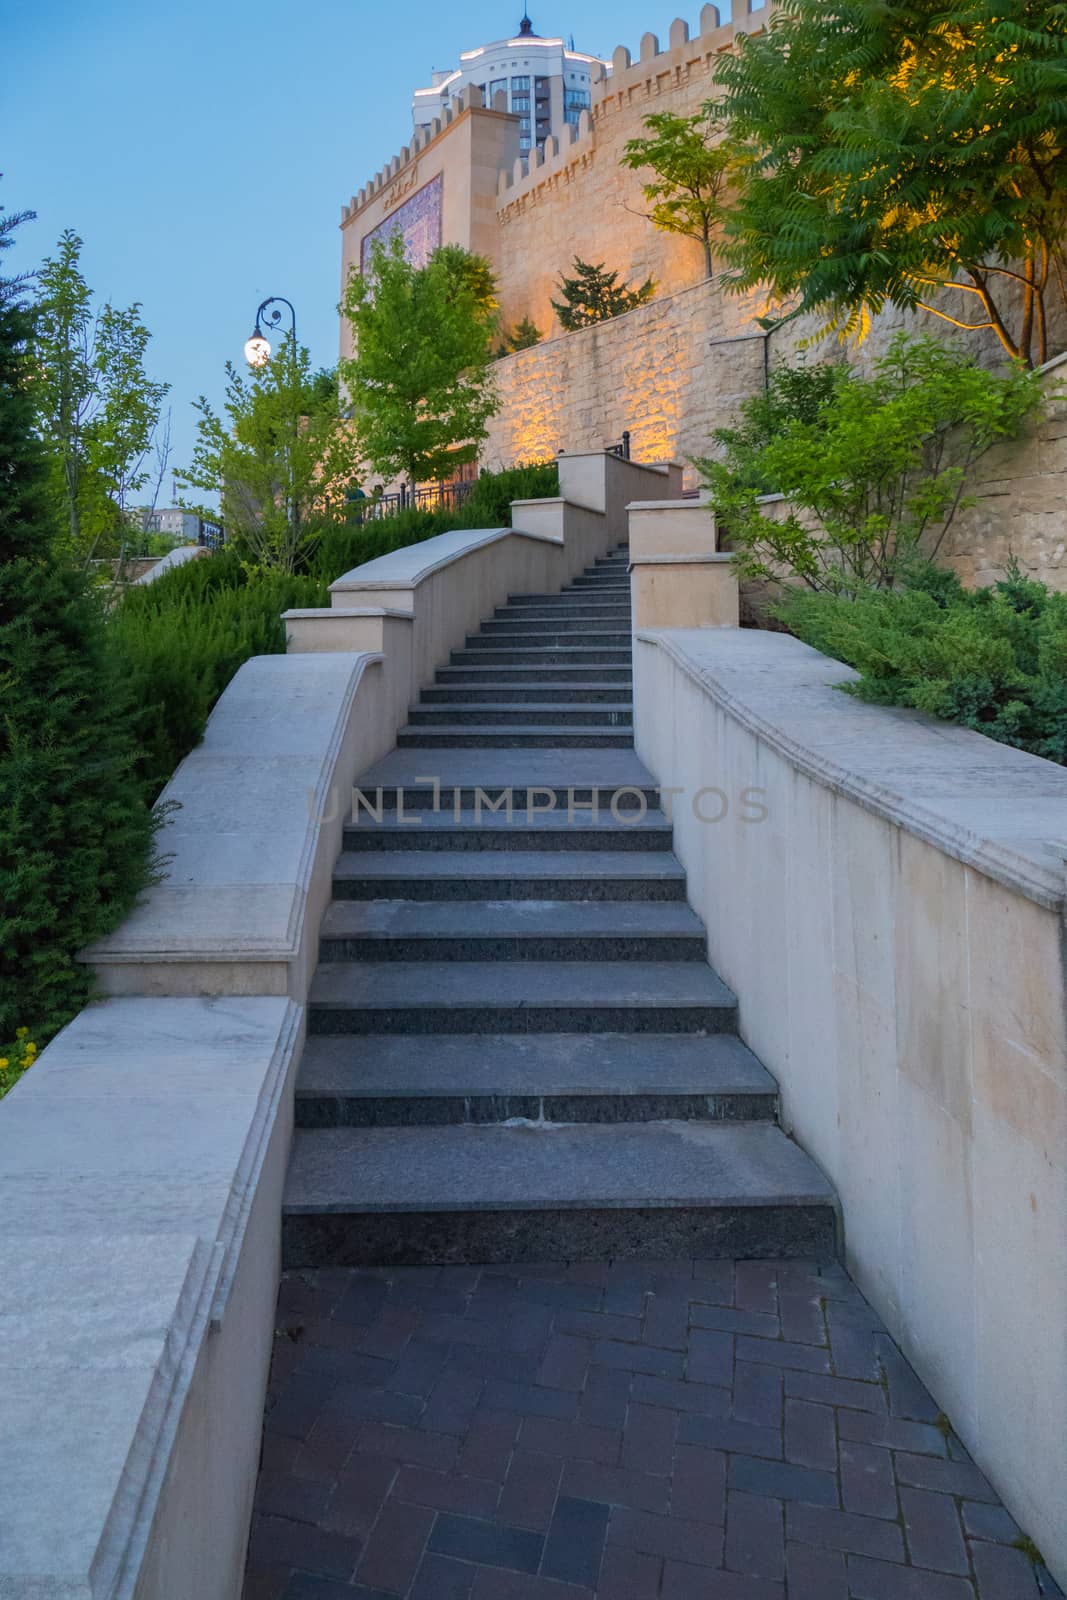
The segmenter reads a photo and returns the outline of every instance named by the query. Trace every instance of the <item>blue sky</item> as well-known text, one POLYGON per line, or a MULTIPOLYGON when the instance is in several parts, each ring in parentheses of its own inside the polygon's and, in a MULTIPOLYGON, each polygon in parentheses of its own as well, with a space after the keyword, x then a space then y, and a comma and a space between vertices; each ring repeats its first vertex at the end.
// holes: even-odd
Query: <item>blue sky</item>
MULTIPOLYGON (((187 0, 177 6, 137 0, 7 0, 3 24, 4 87, 0 99, 0 196, 6 208, 37 211, 4 266, 30 269, 51 250, 62 229, 71 225, 84 239, 83 267, 91 287, 116 303, 143 302, 153 375, 171 382, 173 462, 187 462, 196 427, 191 401, 201 392, 221 402, 226 358, 239 358, 259 301, 273 292, 290 297, 297 309, 300 336, 318 365, 336 359, 340 205, 410 138, 410 94, 436 66, 452 66, 461 50, 510 34, 518 24, 522 2, 321 0, 285 5, 276 0, 187 0)), ((576 9, 533 2, 530 13, 538 33, 574 35, 577 48, 608 55, 621 42, 636 51, 641 33, 650 27, 664 42, 674 11, 658 12, 645 0, 581 0, 576 9)))

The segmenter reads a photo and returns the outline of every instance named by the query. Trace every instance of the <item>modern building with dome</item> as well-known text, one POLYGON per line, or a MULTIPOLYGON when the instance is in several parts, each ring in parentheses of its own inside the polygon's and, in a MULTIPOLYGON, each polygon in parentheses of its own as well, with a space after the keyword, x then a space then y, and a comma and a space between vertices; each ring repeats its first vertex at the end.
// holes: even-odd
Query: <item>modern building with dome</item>
POLYGON ((458 67, 433 71, 431 86, 414 90, 412 111, 415 133, 426 132, 437 117, 441 119, 457 97, 473 86, 482 90, 486 107, 492 107, 499 92, 507 96, 505 109, 519 116, 519 149, 525 152, 541 146, 550 135, 560 135, 568 123, 576 127, 582 112, 591 106, 591 75, 599 66, 610 72, 610 63, 596 56, 578 52, 561 37, 540 37, 534 30, 530 17, 524 12, 517 35, 462 52, 458 67))

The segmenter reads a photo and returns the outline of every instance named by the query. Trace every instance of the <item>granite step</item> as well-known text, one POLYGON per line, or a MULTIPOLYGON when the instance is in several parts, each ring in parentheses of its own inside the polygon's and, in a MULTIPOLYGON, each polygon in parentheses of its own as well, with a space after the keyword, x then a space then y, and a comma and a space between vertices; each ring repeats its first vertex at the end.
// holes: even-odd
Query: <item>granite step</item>
POLYGON ((446 666, 438 668, 435 674, 435 682, 438 686, 491 684, 497 682, 534 689, 541 684, 567 684, 584 682, 595 676, 598 681, 631 688, 632 682, 632 668, 628 665, 607 666, 596 663, 558 666, 528 665, 521 664, 499 667, 479 663, 471 666, 446 666))
POLYGON ((712 1034, 736 1029, 736 997, 705 964, 689 961, 642 965, 631 962, 393 962, 363 964, 319 962, 308 997, 308 1031, 313 1034, 362 1033, 665 1033, 712 1034))
POLYGON ((374 803, 380 788, 382 805, 389 810, 402 804, 407 811, 446 807, 474 808, 480 795, 495 800, 510 793, 516 815, 544 812, 550 802, 566 816, 569 805, 580 806, 596 797, 604 813, 610 814, 613 801, 617 811, 659 808, 659 790, 652 776, 631 747, 624 750, 448 749, 436 750, 430 762, 422 750, 395 749, 360 776, 359 791, 374 803))
POLYGON ((421 850, 342 851, 333 873, 334 900, 487 901, 685 901, 686 876, 678 860, 670 851, 546 850, 522 851, 441 851, 421 850))
POLYGON ((550 611, 578 609, 599 612, 603 611, 613 613, 630 608, 630 595, 629 586, 620 586, 609 589, 600 586, 596 589, 577 591, 565 590, 556 595, 509 595, 506 606, 496 608, 496 615, 511 613, 537 613, 543 610, 550 611))
POLYGON ((629 680, 625 685, 593 679, 556 684, 537 681, 533 683, 516 682, 494 677, 491 682, 437 684, 421 690, 420 703, 427 705, 453 705, 534 704, 543 706, 576 703, 587 705, 612 705, 622 702, 632 710, 629 680))
POLYGON ((455 722, 433 727, 407 725, 397 733, 397 747, 433 749, 443 747, 454 749, 475 748, 565 748, 571 746, 586 748, 626 748, 633 745, 632 728, 614 732, 596 725, 550 726, 546 717, 540 723, 508 725, 501 723, 470 727, 455 722))
POLYGON ((502 640, 506 640, 509 648, 523 648, 573 646, 575 634, 588 642, 587 647, 618 648, 630 645, 632 636, 629 629, 610 625, 594 627, 584 623, 570 629, 566 624, 523 622, 499 625, 488 620, 478 633, 467 636, 466 649, 493 649, 502 640))
POLYGON ((496 810, 485 803, 464 809, 449 806, 413 814, 361 806, 344 823, 343 848, 347 851, 588 851, 671 851, 673 839, 673 827, 662 811, 653 809, 643 813, 636 810, 613 817, 607 805, 593 809, 574 805, 532 812, 526 807, 508 806, 506 798, 496 810))
POLYGON ((463 962, 518 961, 615 962, 706 961, 706 940, 701 920, 682 902, 447 902, 432 904, 397 901, 333 901, 321 923, 319 957, 322 962, 444 961, 463 962))
POLYGON ((814 1164, 776 1127, 766 1122, 665 1121, 641 1124, 541 1124, 296 1130, 283 1204, 283 1264, 288 1268, 384 1264, 627 1258, 804 1256, 825 1260, 836 1253, 836 1210, 832 1190, 814 1164))
POLYGON ((601 1123, 676 1120, 715 1121, 773 1121, 777 1111, 777 1086, 758 1060, 735 1036, 504 1034, 406 1037, 402 1035, 319 1036, 308 1039, 296 1082, 295 1114, 297 1127, 418 1126, 497 1122, 519 1119, 557 1123, 601 1123))
POLYGON ((453 650, 450 659, 453 666, 494 665, 528 666, 538 668, 545 666, 572 666, 585 670, 590 664, 632 667, 632 638, 628 635, 625 647, 596 645, 518 645, 513 640, 504 645, 491 640, 481 646, 453 650))
POLYGON ((487 620, 485 627, 496 627, 503 623, 515 626, 540 624, 550 622, 571 631, 586 623, 597 627, 610 626, 626 627, 630 621, 631 607, 628 601, 613 604, 568 602, 563 597, 557 604, 534 607, 525 607, 517 605, 497 607, 492 619, 487 620))
POLYGON ((535 724, 548 727, 565 727, 569 726, 604 727, 633 726, 633 702, 616 698, 605 703, 559 702, 522 702, 517 705, 504 701, 488 701, 473 706, 454 702, 443 704, 421 702, 409 708, 409 726, 436 726, 443 723, 453 726, 466 726, 486 724, 498 726, 535 724))

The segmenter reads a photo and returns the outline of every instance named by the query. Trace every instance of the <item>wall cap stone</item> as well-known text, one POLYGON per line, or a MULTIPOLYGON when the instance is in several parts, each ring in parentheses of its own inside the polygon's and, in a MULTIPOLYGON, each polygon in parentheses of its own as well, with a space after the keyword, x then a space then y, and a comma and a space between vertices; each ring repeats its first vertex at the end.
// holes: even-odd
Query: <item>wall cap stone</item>
POLYGON ((636 639, 661 649, 724 710, 807 776, 1019 894, 1059 913, 1065 905, 1064 859, 1067 855, 1067 768, 910 709, 870 705, 839 693, 834 686, 856 680, 859 674, 788 635, 756 630, 638 630, 636 639))
POLYGON ((484 547, 506 538, 532 538, 544 541, 542 535, 511 528, 491 529, 457 529, 383 555, 348 571, 330 585, 330 594, 359 591, 415 589, 432 574, 484 547))
POLYGON ((413 613, 398 608, 382 607, 339 607, 335 608, 306 608, 289 610, 281 613, 282 620, 321 619, 341 620, 362 617, 389 617, 408 622, 413 622, 413 613))

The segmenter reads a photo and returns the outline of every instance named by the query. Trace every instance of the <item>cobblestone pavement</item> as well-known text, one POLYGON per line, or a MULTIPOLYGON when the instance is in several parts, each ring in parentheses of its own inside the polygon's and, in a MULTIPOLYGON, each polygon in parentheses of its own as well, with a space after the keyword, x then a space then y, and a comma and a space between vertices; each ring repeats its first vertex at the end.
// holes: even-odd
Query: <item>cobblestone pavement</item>
POLYGON ((1017 1545, 1018 1529, 862 1296, 838 1266, 697 1260, 680 1262, 291 1272, 283 1281, 244 1600, 701 1600, 1032 1600, 1062 1593, 1017 1545))

